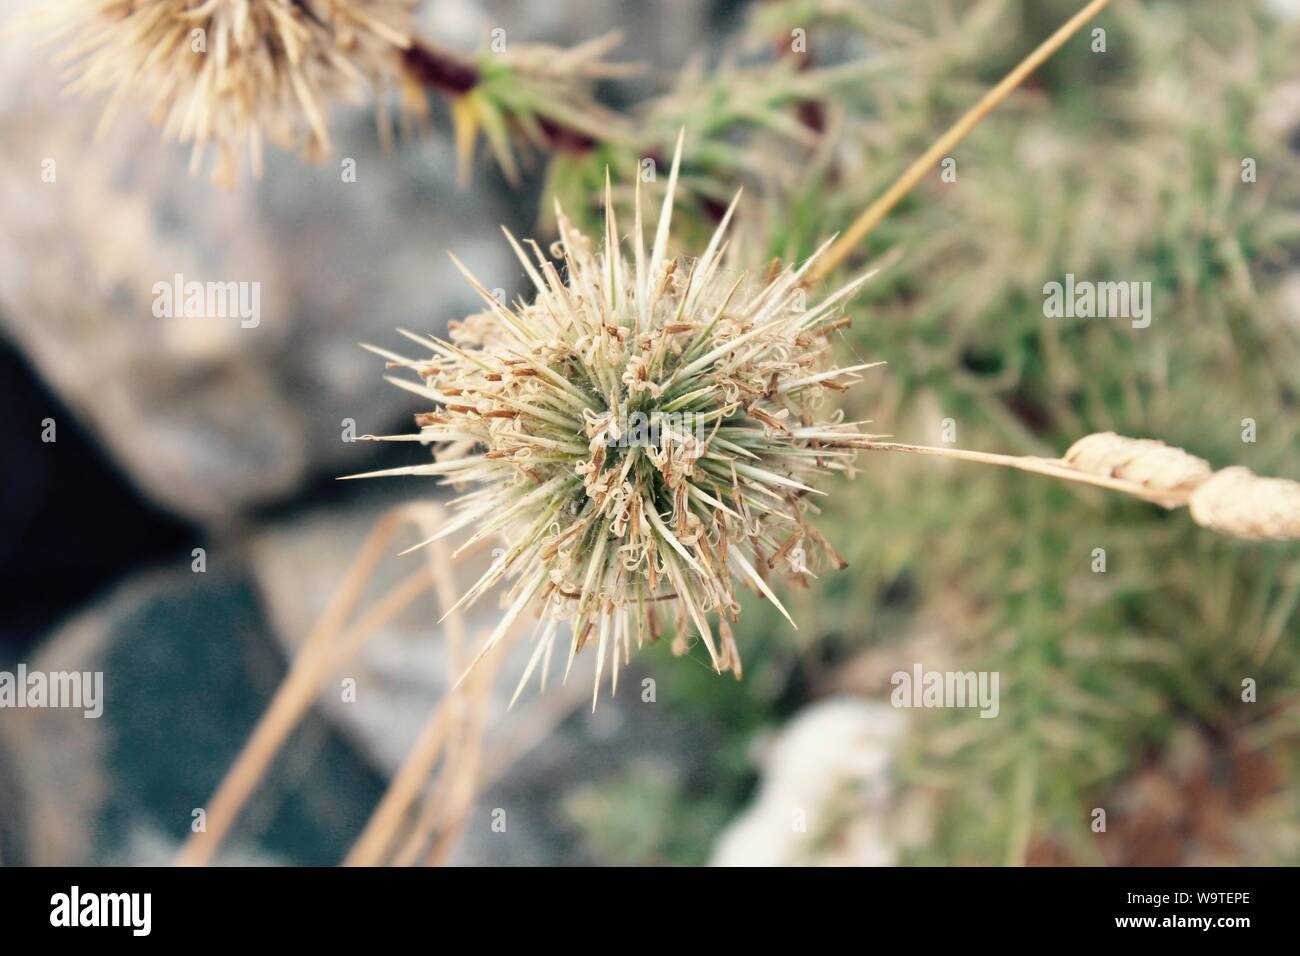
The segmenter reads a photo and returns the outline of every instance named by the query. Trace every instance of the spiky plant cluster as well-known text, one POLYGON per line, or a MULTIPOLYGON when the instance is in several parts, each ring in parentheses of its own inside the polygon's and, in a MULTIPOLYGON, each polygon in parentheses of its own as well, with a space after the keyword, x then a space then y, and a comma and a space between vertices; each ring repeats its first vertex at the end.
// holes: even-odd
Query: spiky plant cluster
POLYGON ((634 137, 624 116, 597 103, 592 92, 597 81, 626 77, 641 71, 640 65, 608 62, 603 57, 621 43, 621 33, 611 32, 567 49, 543 44, 513 44, 499 51, 489 48, 469 57, 424 40, 413 44, 403 56, 405 80, 403 95, 405 112, 424 126, 429 112, 426 91, 431 89, 448 97, 458 159, 458 175, 462 185, 468 181, 480 133, 507 180, 516 184, 520 176, 520 156, 539 151, 586 154, 602 143, 630 145, 634 137))
POLYGON ((504 579, 513 578, 503 618, 482 649, 485 654, 529 606, 541 607, 540 635, 520 688, 541 660, 549 662, 560 622, 570 622, 569 663, 588 644, 596 648, 596 691, 608 658, 613 687, 634 646, 657 638, 671 620, 679 654, 698 633, 717 671, 742 672, 732 627, 738 617, 737 580, 757 590, 790 618, 764 577, 776 569, 802 580, 814 563, 844 564, 809 520, 818 473, 848 470, 862 435, 855 424, 819 414, 825 392, 845 390, 869 364, 840 368, 831 363, 828 335, 846 322, 838 310, 867 275, 807 308, 801 281, 808 267, 776 269, 761 279, 732 274, 724 265, 725 235, 735 200, 702 255, 692 260, 667 253, 672 202, 680 158, 680 139, 659 224, 647 253, 638 204, 630 256, 624 251, 606 184, 607 217, 603 245, 598 249, 557 210, 561 236, 554 249, 564 273, 532 242, 532 259, 511 236, 510 242, 537 291, 534 300, 503 306, 470 277, 491 308, 454 327, 449 341, 414 336, 433 356, 416 362, 376 349, 394 363, 418 372, 421 383, 397 382, 438 405, 417 418, 420 440, 437 446, 435 463, 375 473, 441 476, 456 484, 477 486, 454 502, 460 514, 429 541, 477 525, 466 545, 499 531, 507 545, 460 601, 467 604, 504 579))
POLYGON ((39 11, 37 23, 70 40, 62 59, 71 61, 72 90, 91 95, 112 90, 100 129, 104 129, 124 101, 135 98, 148 103, 154 120, 163 124, 165 136, 193 144, 191 168, 198 169, 209 142, 219 150, 214 179, 229 183, 238 171, 240 150, 248 147, 254 172, 260 174, 264 141, 301 150, 314 159, 329 153, 330 141, 325 118, 327 103, 336 98, 359 100, 369 85, 398 75, 397 51, 409 45, 407 32, 415 0, 63 0, 39 11))

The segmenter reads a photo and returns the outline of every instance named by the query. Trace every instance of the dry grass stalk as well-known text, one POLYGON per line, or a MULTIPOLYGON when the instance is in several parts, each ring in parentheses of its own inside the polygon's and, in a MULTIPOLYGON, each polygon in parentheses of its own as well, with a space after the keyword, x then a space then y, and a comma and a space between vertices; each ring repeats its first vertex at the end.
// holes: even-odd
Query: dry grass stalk
MULTIPOLYGON (((441 824, 436 846, 449 847, 460 829, 475 791, 486 704, 497 666, 506 654, 500 652, 457 691, 445 696, 432 711, 402 765, 346 859, 348 866, 410 865, 441 824), (427 793, 425 807, 414 824, 407 827, 409 814, 434 772, 441 756, 442 764, 427 793), (406 835, 394 846, 405 826, 406 835)), ((442 541, 429 551, 431 564, 441 572, 435 575, 434 588, 441 610, 454 608, 456 595, 452 562, 442 541)), ((454 681, 463 667, 464 627, 459 612, 446 617, 448 681, 454 681)), ((446 518, 440 508, 421 515, 420 528, 422 538, 430 536, 446 518)), ((520 635, 516 627, 502 643, 507 646, 520 635)))
POLYGON ((439 857, 450 848, 461 829, 477 789, 488 697, 506 647, 521 635, 518 628, 502 642, 502 650, 476 669, 457 691, 448 695, 434 708, 401 767, 345 861, 347 866, 413 865, 432 843, 429 853, 439 857), (408 818, 422 791, 427 791, 424 806, 414 822, 408 818))
POLYGON ((920 181, 923 177, 1035 70, 1045 62, 1088 22, 1108 5, 1109 0, 1092 0, 1022 61, 908 167, 890 187, 861 214, 808 275, 807 281, 813 285, 829 276, 888 214, 920 181))
MULTIPOLYGON (((359 606, 366 587, 389 548, 393 536, 402 525, 411 521, 423 530, 445 522, 445 514, 437 505, 418 503, 391 510, 379 520, 348 569, 323 614, 303 644, 265 712, 213 796, 205 803, 206 827, 202 832, 192 832, 176 858, 177 865, 207 865, 288 737, 311 706, 325 680, 356 655, 381 627, 409 606, 448 573, 449 557, 437 549, 429 551, 429 563, 404 579, 347 625, 359 606)), ((447 621, 449 656, 457 662, 464 643, 462 623, 457 619, 447 621)))
POLYGON ((425 793, 425 798, 412 824, 388 861, 397 866, 439 865, 445 861, 464 827, 479 787, 487 718, 486 704, 497 673, 506 656, 506 649, 521 636, 521 628, 514 628, 501 645, 500 652, 492 656, 473 672, 461 687, 459 694, 452 695, 445 704, 454 707, 454 720, 459 732, 450 742, 445 761, 425 793))
MULTIPOLYGON (((446 523, 448 515, 436 504, 412 504, 385 513, 367 538, 243 750, 207 805, 207 830, 192 834, 176 858, 177 865, 204 865, 209 863, 243 807, 265 775, 280 748, 312 704, 325 681, 359 653, 380 628, 432 588, 444 616, 448 681, 454 681, 464 668, 467 643, 462 616, 456 610, 455 560, 441 541, 428 548, 425 565, 356 614, 365 589, 400 527, 413 523, 424 538, 446 523)), ((351 866, 434 864, 443 862, 460 834, 479 789, 490 693, 505 652, 491 655, 467 680, 437 702, 403 763, 344 863, 351 866)), ((540 738, 533 734, 487 763, 489 782, 540 738)), ((548 728, 572 711, 579 699, 574 693, 555 696, 540 720, 548 728)), ((524 635, 524 626, 514 626, 497 647, 503 650, 524 635)), ((479 547, 462 550, 461 557, 473 556, 479 547)))
POLYGON ((1059 460, 868 440, 859 446, 872 451, 893 451, 993 464, 1116 490, 1169 508, 1187 507, 1196 523, 1226 535, 1249 540, 1300 540, 1300 483, 1291 480, 1259 477, 1245 467, 1234 466, 1215 471, 1206 461, 1158 440, 1129 438, 1110 432, 1088 435, 1076 442, 1059 460))

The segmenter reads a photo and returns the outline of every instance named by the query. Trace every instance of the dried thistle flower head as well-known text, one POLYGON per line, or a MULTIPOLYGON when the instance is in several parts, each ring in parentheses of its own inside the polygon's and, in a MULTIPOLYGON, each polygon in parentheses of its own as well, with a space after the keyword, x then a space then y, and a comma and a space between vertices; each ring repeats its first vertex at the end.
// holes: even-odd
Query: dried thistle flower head
POLYGON ((869 364, 839 368, 830 363, 829 333, 846 322, 837 310, 869 275, 805 309, 801 281, 813 260, 754 281, 724 268, 724 236, 736 204, 734 200, 704 252, 695 260, 668 257, 669 225, 681 151, 680 138, 662 211, 649 253, 644 245, 639 200, 630 255, 622 246, 606 182, 606 229, 600 250, 557 210, 560 238, 553 251, 564 273, 532 242, 533 258, 506 232, 537 293, 533 301, 503 306, 470 277, 490 309, 454 326, 449 341, 410 335, 433 354, 418 362, 375 348, 393 364, 414 370, 422 382, 392 381, 436 403, 436 410, 417 416, 419 440, 436 445, 436 462, 367 475, 436 475, 471 490, 453 503, 460 513, 426 543, 476 525, 467 544, 500 532, 507 546, 456 606, 471 602, 501 580, 513 577, 507 609, 479 656, 491 649, 526 608, 540 607, 539 637, 520 689, 542 659, 544 680, 560 622, 570 622, 569 665, 584 646, 596 646, 596 690, 608 659, 613 686, 634 645, 655 639, 672 619, 680 653, 693 629, 703 642, 717 671, 742 672, 731 623, 738 619, 737 581, 754 588, 790 618, 764 577, 778 567, 801 580, 815 557, 843 568, 843 562, 809 521, 818 472, 847 470, 863 436, 854 424, 818 414, 825 392, 845 390, 869 364))
POLYGON ((415 0, 60 0, 39 10, 35 23, 71 39, 60 59, 71 63, 71 90, 88 95, 113 90, 99 129, 106 128, 125 99, 138 98, 149 104, 152 117, 164 125, 164 136, 194 143, 190 168, 197 171, 209 142, 219 149, 214 180, 232 183, 239 167, 238 152, 247 144, 255 174, 260 174, 263 141, 302 150, 311 158, 323 157, 331 148, 324 115, 328 101, 336 97, 359 101, 370 83, 396 77, 400 68, 396 52, 409 46, 407 31, 415 0))

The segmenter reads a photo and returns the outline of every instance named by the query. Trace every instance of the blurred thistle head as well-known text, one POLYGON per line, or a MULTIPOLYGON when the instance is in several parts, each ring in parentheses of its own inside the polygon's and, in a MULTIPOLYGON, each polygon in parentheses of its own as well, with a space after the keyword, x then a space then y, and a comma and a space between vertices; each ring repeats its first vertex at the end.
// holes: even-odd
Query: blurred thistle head
POLYGON ((468 491, 452 503, 459 513, 423 545, 472 526, 463 548, 496 533, 505 543, 488 570, 455 605, 467 605, 500 581, 512 579, 503 616, 478 657, 491 649, 526 608, 540 609, 539 635, 520 689, 542 659, 544 679, 561 622, 570 623, 568 662, 584 647, 596 647, 596 695, 607 664, 613 686, 634 645, 656 639, 670 621, 679 654, 696 632, 718 671, 742 672, 732 625, 738 618, 737 583, 753 588, 790 618, 765 578, 776 569, 802 581, 815 564, 845 565, 809 520, 818 491, 811 483, 823 471, 847 471, 864 435, 838 415, 820 414, 826 393, 845 390, 868 365, 834 367, 828 335, 847 322, 839 308, 869 274, 815 304, 806 303, 802 280, 816 256, 797 269, 774 269, 760 280, 725 268, 725 236, 738 195, 702 254, 696 259, 668 255, 669 226, 681 152, 680 138, 659 222, 648 251, 643 238, 639 191, 630 251, 623 247, 606 180, 606 224, 600 250, 557 209, 560 239, 551 250, 564 272, 532 241, 529 252, 506 234, 535 289, 533 301, 502 305, 466 272, 489 309, 452 326, 449 340, 410 335, 433 354, 419 361, 374 348, 395 366, 413 370, 420 381, 392 381, 436 404, 417 418, 418 440, 435 445, 435 462, 362 475, 434 475, 468 491))
POLYGON ((360 101, 370 85, 385 83, 399 75, 399 50, 409 46, 407 31, 415 0, 56 0, 34 12, 32 22, 69 41, 59 60, 69 63, 70 91, 91 95, 112 90, 100 127, 107 128, 122 105, 136 99, 148 106, 152 119, 163 124, 164 136, 193 144, 191 171, 199 169, 208 143, 219 151, 213 179, 228 184, 237 176, 240 150, 248 148, 255 175, 261 172, 263 142, 302 151, 312 159, 323 158, 331 148, 325 117, 329 102, 336 97, 360 101))

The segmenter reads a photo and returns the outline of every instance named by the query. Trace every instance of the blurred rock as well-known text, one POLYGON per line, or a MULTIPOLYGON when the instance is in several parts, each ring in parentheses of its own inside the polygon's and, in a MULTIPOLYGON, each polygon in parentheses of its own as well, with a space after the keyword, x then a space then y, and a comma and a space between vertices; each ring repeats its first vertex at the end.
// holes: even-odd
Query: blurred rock
MULTIPOLYGON (((237 569, 222 570, 222 557, 211 555, 208 572, 162 571, 133 580, 59 630, 28 664, 29 670, 103 672, 103 716, 88 720, 79 709, 7 709, 0 711, 0 753, 7 755, 0 787, 17 795, 4 806, 6 862, 39 865, 158 864, 166 861, 189 832, 194 809, 202 807, 235 757, 280 678, 284 667, 264 628, 253 588, 237 569)), ((381 783, 316 714, 308 714, 227 840, 220 862, 286 862, 326 866, 341 859, 381 793, 381 783)))
POLYGON ((813 704, 795 717, 780 733, 765 756, 760 790, 752 806, 726 829, 716 845, 711 864, 721 866, 863 865, 884 866, 897 864, 901 840, 895 828, 893 762, 905 728, 904 716, 888 705, 844 697, 813 704))
POLYGON ((104 454, 100 446, 57 401, 18 352, 0 338, 0 445, 5 451, 5 474, 0 483, 0 575, 9 598, 0 619, 0 657, 23 654, 77 605, 119 577, 136 562, 150 562, 179 551, 188 552, 198 541, 198 531, 146 501, 104 454), (46 436, 45 419, 53 420, 54 435, 46 436))

